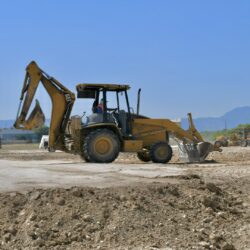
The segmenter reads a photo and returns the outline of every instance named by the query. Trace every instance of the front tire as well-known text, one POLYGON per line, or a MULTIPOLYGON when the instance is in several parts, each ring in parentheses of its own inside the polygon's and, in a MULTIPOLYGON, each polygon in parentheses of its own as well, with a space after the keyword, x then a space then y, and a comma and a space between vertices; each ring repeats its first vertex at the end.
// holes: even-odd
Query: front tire
POLYGON ((215 141, 214 146, 215 144, 215 147, 219 148, 223 146, 221 141, 215 141))
POLYGON ((113 131, 106 129, 99 129, 89 133, 86 137, 84 141, 84 150, 83 154, 85 159, 89 162, 104 163, 108 163, 112 162, 116 159, 119 154, 120 150, 120 142, 117 136, 113 131))
POLYGON ((166 163, 170 161, 172 157, 173 154, 172 149, 169 145, 168 143, 164 142, 158 142, 154 144, 153 144, 150 150, 150 154, 151 158, 154 163, 166 163))
POLYGON ((241 147, 247 147, 248 146, 248 142, 246 140, 242 140, 241 143, 241 147))
POLYGON ((89 162, 91 161, 89 160, 87 155, 84 154, 84 152, 82 152, 81 157, 84 161, 88 163, 89 162))

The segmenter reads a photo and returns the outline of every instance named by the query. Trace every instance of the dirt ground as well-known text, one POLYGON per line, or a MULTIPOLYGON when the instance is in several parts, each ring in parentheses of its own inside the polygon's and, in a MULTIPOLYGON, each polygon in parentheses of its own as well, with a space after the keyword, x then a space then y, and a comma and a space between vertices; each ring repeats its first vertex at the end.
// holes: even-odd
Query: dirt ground
POLYGON ((115 163, 103 165, 83 163, 80 157, 59 152, 53 154, 38 150, 36 145, 21 145, 3 146, 0 152, 0 249, 132 249, 221 249, 225 250, 236 249, 250 249, 250 180, 250 148, 233 147, 224 149, 223 153, 212 153, 209 157, 207 162, 202 164, 186 164, 178 162, 176 153, 171 163, 166 165, 141 163, 134 154, 121 154, 115 163), (16 181, 16 185, 10 186, 11 181, 16 181), (48 181, 42 183, 43 178, 48 181))

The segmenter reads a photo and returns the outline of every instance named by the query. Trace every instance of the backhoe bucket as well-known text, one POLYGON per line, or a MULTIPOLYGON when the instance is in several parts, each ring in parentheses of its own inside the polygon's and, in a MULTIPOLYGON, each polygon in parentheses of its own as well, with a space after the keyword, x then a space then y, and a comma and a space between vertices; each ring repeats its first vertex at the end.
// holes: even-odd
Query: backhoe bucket
POLYGON ((36 100, 36 104, 28 119, 25 121, 24 125, 25 129, 29 129, 30 130, 38 128, 43 126, 45 122, 45 116, 41 108, 38 100, 36 100))
POLYGON ((184 162, 188 162, 193 163, 198 162, 202 162, 205 160, 209 153, 213 151, 213 146, 211 143, 207 142, 201 142, 197 144, 192 143, 188 144, 184 144, 184 143, 179 144, 179 159, 184 162))

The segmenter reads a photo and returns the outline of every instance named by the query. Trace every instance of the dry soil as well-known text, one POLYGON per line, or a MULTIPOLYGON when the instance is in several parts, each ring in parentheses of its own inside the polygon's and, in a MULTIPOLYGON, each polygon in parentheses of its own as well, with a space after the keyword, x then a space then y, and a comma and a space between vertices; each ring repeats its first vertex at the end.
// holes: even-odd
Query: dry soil
POLYGON ((95 164, 91 172, 91 164, 83 163, 79 157, 65 154, 60 152, 53 154, 37 150, 34 146, 5 146, 0 151, 0 173, 1 183, 6 179, 5 185, 13 179, 17 180, 27 168, 31 173, 28 184, 21 183, 2 190, 0 194, 0 249, 131 249, 221 249, 225 250, 236 249, 250 249, 250 211, 249 207, 250 201, 249 193, 250 189, 250 148, 233 147, 224 149, 224 153, 214 153, 210 155, 208 161, 203 164, 188 164, 178 163, 176 154, 171 164, 162 165, 140 163, 133 154, 122 154, 114 164, 106 165, 95 164), (46 171, 48 181, 43 185, 39 185, 36 175, 37 168, 46 171), (57 168, 53 179, 50 175, 52 167, 57 168), (13 170, 18 171, 18 176, 13 174, 13 170), (63 177, 70 175, 71 179, 63 177), (79 176, 86 176, 82 180, 79 176))

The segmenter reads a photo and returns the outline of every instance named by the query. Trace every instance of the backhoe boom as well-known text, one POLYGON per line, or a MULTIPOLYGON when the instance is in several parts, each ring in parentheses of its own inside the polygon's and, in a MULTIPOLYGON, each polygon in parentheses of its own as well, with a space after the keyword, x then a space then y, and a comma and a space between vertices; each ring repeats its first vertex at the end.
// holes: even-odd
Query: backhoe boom
POLYGON ((54 78, 49 76, 49 75, 39 68, 36 62, 32 61, 26 68, 26 73, 24 81, 20 99, 20 103, 14 127, 18 129, 27 129, 31 130, 39 127, 43 125, 45 121, 45 117, 40 106, 38 101, 36 101, 36 105, 34 109, 27 120, 26 119, 28 113, 39 83, 40 81, 48 93, 51 99, 52 103, 52 111, 50 124, 49 139, 49 146, 50 150, 60 149, 65 151, 64 142, 64 134, 71 112, 75 99, 75 95, 68 89, 58 81, 54 78))

